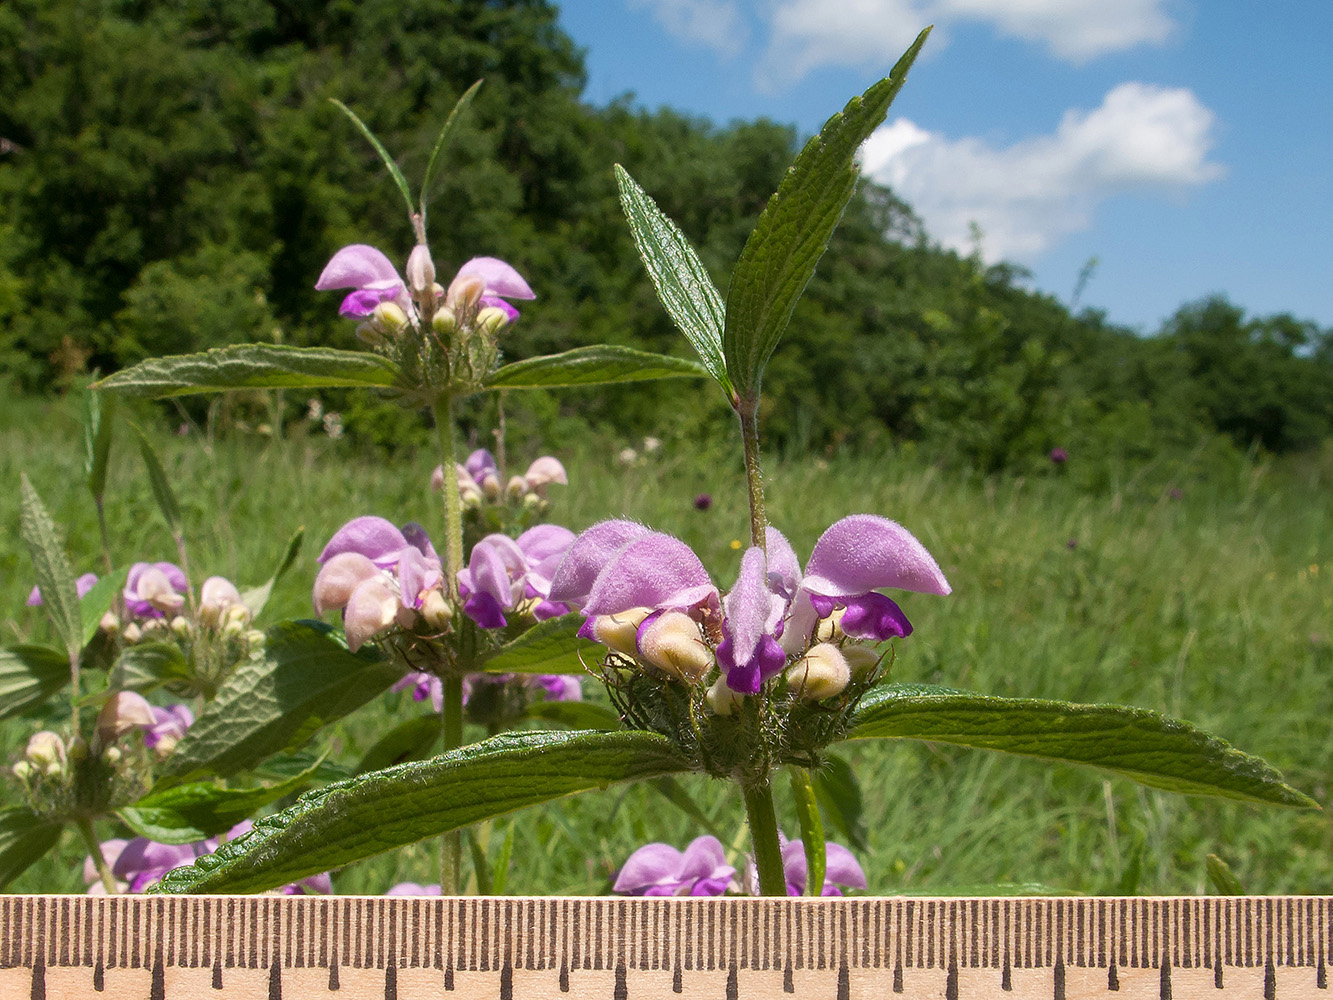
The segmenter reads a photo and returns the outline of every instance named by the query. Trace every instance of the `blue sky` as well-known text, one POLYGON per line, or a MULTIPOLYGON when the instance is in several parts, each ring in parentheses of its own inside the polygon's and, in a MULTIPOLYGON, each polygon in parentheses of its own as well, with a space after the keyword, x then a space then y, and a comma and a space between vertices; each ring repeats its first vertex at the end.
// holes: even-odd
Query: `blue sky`
POLYGON ((863 168, 912 202, 935 240, 968 250, 970 222, 980 225, 987 260, 1011 259, 1033 271, 1032 285, 1069 302, 1081 268, 1094 255, 1099 261, 1080 303, 1105 310, 1112 321, 1151 332, 1183 302, 1221 292, 1254 314, 1288 312, 1333 328, 1333 0, 872 0, 563 0, 560 24, 585 51, 589 79, 584 99, 599 105, 630 92, 648 109, 664 105, 718 122, 763 117, 794 124, 807 136, 848 99, 887 73, 921 26, 937 26, 883 127, 863 149, 863 168))

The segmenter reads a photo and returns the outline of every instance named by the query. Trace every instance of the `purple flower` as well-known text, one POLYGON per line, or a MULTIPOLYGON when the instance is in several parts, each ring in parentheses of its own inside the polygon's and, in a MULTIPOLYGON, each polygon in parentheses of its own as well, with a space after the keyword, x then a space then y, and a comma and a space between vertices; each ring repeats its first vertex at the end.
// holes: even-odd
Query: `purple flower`
MULTIPOLYGON (((79 598, 84 597, 98 581, 97 575, 93 573, 84 573, 76 579, 76 593, 79 598)), ((34 585, 26 602, 26 606, 34 607, 43 605, 40 589, 34 585)))
POLYGON ((155 722, 145 730, 144 743, 148 748, 157 750, 160 755, 164 756, 170 753, 194 721, 193 713, 186 705, 177 704, 162 708, 152 706, 150 710, 155 722))
POLYGON ((423 528, 411 522, 400 529, 383 518, 365 515, 349 522, 337 531, 318 558, 322 567, 316 578, 312 596, 317 615, 336 606, 344 611, 344 628, 350 649, 355 652, 364 642, 396 625, 411 629, 420 617, 433 627, 440 628, 449 620, 442 592, 443 574, 441 562, 423 528))
POLYGON ((494 257, 474 257, 460 268, 445 294, 445 304, 456 312, 462 312, 469 308, 496 308, 502 311, 510 324, 521 315, 506 299, 531 300, 536 297, 527 283, 511 265, 494 257))
POLYGON ((713 836, 701 836, 692 841, 683 853, 666 843, 652 843, 638 849, 627 859, 613 886, 614 892, 630 895, 651 896, 719 896, 725 894, 735 872, 733 867, 725 863, 725 854, 721 843, 713 836))
POLYGON ((713 501, 711 495, 707 493, 701 493, 696 495, 693 501, 693 505, 696 510, 702 511, 706 511, 711 508, 713 501))
POLYGON ((383 894, 387 896, 440 896, 442 892, 440 884, 430 884, 424 885, 412 882, 397 883, 383 894))
POLYGON ((888 587, 938 594, 949 594, 949 587, 933 558, 912 535, 896 523, 873 515, 854 515, 837 521, 819 538, 804 574, 790 544, 776 529, 767 529, 767 554, 756 546, 746 551, 736 583, 723 600, 695 554, 680 540, 627 521, 603 521, 577 537, 552 579, 550 598, 582 609, 588 620, 579 633, 622 652, 639 656, 681 679, 701 680, 713 653, 702 654, 694 647, 712 642, 728 688, 739 694, 757 694, 764 681, 781 671, 789 656, 800 656, 811 645, 818 622, 836 616, 843 633, 850 638, 879 640, 909 634, 912 627, 897 604, 876 589, 888 587), (682 618, 695 622, 694 634, 682 618))
POLYGON ((123 596, 127 611, 131 616, 141 618, 157 618, 179 611, 184 605, 184 593, 188 588, 186 577, 181 567, 169 562, 136 562, 131 566, 123 592, 123 596))
MULTIPOLYGON (((864 890, 867 886, 865 874, 851 853, 846 847, 833 843, 825 843, 826 863, 824 884, 820 894, 824 896, 842 896, 839 886, 864 890)), ((808 872, 803 841, 786 841, 781 851, 788 896, 800 896, 805 894, 808 872)))
POLYGON ((395 692, 411 688, 413 701, 420 702, 430 699, 434 711, 439 712, 443 709, 443 685, 441 679, 434 675, 423 672, 411 672, 392 686, 391 690, 395 692))
POLYGON ((571 531, 558 525, 542 524, 526 531, 516 540, 499 533, 488 535, 474 545, 467 568, 458 573, 460 595, 464 600, 464 612, 483 628, 504 628, 508 623, 504 612, 518 608, 540 621, 566 613, 569 608, 564 604, 550 599, 552 577, 575 537, 571 531))
POLYGON ((1060 447, 1056 447, 1051 450, 1049 454, 1050 461, 1055 465, 1059 466, 1068 461, 1069 455, 1066 449, 1060 447))

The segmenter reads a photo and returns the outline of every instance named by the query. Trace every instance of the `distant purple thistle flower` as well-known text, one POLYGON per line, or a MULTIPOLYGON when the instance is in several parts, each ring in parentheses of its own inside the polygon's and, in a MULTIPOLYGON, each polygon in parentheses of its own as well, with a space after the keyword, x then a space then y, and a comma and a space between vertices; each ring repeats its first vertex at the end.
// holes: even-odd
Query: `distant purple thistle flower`
POLYGON ((711 495, 707 493, 701 493, 696 495, 693 501, 694 508, 699 511, 706 511, 710 509, 713 503, 711 495))
POLYGON ((1066 449, 1059 447, 1055 447, 1049 454, 1049 458, 1052 463, 1058 466, 1062 465, 1069 460, 1069 455, 1066 449))
POLYGON ((649 896, 724 896, 736 870, 725 862, 725 853, 720 842, 713 836, 701 836, 690 843, 684 853, 664 843, 652 843, 638 849, 629 857, 619 873, 613 887, 614 892, 630 895, 649 896))
MULTIPOLYGON (((79 576, 76 581, 76 593, 79 598, 84 597, 98 581, 97 575, 93 573, 86 573, 79 576)), ((34 607, 43 605, 42 597, 39 588, 34 585, 26 602, 26 606, 34 607)))

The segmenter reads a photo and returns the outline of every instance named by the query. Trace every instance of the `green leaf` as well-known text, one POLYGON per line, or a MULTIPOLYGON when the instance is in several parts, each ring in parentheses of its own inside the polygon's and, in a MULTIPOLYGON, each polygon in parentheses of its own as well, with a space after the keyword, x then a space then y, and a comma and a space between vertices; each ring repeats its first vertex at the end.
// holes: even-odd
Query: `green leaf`
POLYGON ((25 474, 21 474, 21 535, 28 548, 33 565, 35 581, 40 591, 44 608, 69 656, 74 658, 82 648, 83 627, 74 574, 62 545, 57 536, 56 528, 40 498, 25 474))
POLYGON ((826 854, 825 834, 814 787, 808 771, 795 765, 788 767, 791 790, 802 835, 802 840, 807 867, 806 896, 821 896, 825 880, 826 854))
POLYGON ((337 99, 330 98, 331 102, 347 116, 370 143, 381 158, 405 201, 410 218, 415 214, 415 208, 407 182, 400 169, 379 140, 364 122, 348 107, 337 99))
POLYGON ((1220 856, 1211 853, 1206 856, 1206 869, 1209 882, 1217 895, 1232 896, 1241 896, 1246 895, 1244 888, 1230 867, 1220 856))
POLYGON ((171 642, 148 642, 126 647, 117 658, 113 671, 113 687, 145 692, 169 683, 189 681, 193 678, 189 662, 180 647, 171 642))
POLYGON ((823 766, 812 774, 814 789, 825 816, 840 835, 857 851, 865 852, 869 850, 863 812, 863 802, 859 783, 853 770, 844 758, 828 752, 823 759, 823 766))
POLYGON ((304 536, 304 527, 298 527, 289 540, 283 556, 273 574, 263 585, 244 591, 241 596, 243 602, 250 612, 252 617, 258 617, 270 598, 275 586, 295 562, 301 550, 304 536))
POLYGON ((58 841, 63 828, 61 824, 45 820, 29 809, 21 807, 0 809, 0 890, 4 889, 19 875, 53 848, 58 841))
POLYGON ((715 379, 729 398, 734 394, 723 353, 723 333, 725 322, 725 309, 721 296, 686 237, 620 165, 614 167, 622 207, 643 263, 656 289, 660 301, 676 325, 695 349, 709 374, 715 379))
POLYGON ((138 835, 160 843, 175 844, 193 843, 227 831, 266 805, 299 790, 311 781, 317 769, 317 765, 274 785, 240 789, 228 788, 209 781, 193 782, 150 792, 132 805, 119 810, 117 816, 138 835))
POLYGON ((409 761, 421 760, 431 755, 442 734, 442 723, 439 715, 423 715, 408 720, 396 726, 387 733, 367 751, 355 769, 356 775, 382 769, 409 761))
POLYGON ((572 387, 679 377, 695 377, 705 374, 704 368, 692 360, 647 352, 617 345, 591 345, 570 350, 559 354, 529 358, 505 365, 490 374, 484 381, 485 388, 495 389, 572 387))
POLYGON ((419 203, 422 230, 426 225, 429 187, 437 158, 450 139, 456 122, 471 103, 482 84, 483 80, 478 80, 459 98, 440 131, 427 163, 422 181, 419 203))
POLYGON ((24 644, 0 650, 0 720, 41 704, 62 689, 70 681, 70 664, 66 654, 51 647, 32 644, 24 644))
POLYGON ((515 839, 515 828, 512 822, 505 824, 505 835, 492 872, 492 890, 497 895, 503 895, 506 889, 515 839))
POLYGON ((137 424, 131 423, 130 426, 136 438, 149 479, 152 492, 173 536, 178 539, 185 533, 179 505, 169 479, 155 451, 144 432, 137 424))
POLYGON ((694 800, 682 784, 673 776, 667 775, 648 780, 648 784, 666 800, 697 823, 707 832, 721 840, 723 836, 722 831, 694 800))
POLYGON ((605 647, 578 636, 577 632, 584 620, 581 614, 573 613, 539 623, 509 642, 482 656, 479 665, 482 670, 492 673, 581 674, 588 672, 585 663, 599 662, 605 647))
POLYGON ((690 762, 664 736, 643 732, 588 733, 531 732, 503 734, 423 762, 409 763, 328 786, 309 793, 280 813, 258 820, 253 831, 191 865, 168 873, 155 890, 170 893, 258 892, 522 808, 621 782, 644 779, 687 770, 690 762))
POLYGON ((129 567, 122 567, 102 577, 80 600, 82 627, 82 646, 86 646, 94 637, 99 629, 102 617, 110 610, 123 589, 128 577, 129 567))
POLYGON ((85 473, 88 489, 95 500, 100 502, 104 496, 115 409, 115 397, 105 396, 89 388, 84 391, 83 399, 85 412, 84 427, 85 449, 85 473))
POLYGON ((526 707, 523 717, 551 722, 570 728, 609 731, 623 729, 619 714, 605 706, 583 701, 536 701, 526 707))
POLYGON ((1124 776, 1149 786, 1183 794, 1209 795, 1303 808, 1318 808, 1312 799, 1283 782, 1280 774, 1264 760, 1240 751, 1188 723, 1144 709, 1115 705, 1088 705, 1036 699, 999 698, 926 685, 891 684, 871 690, 853 715, 850 738, 910 738, 1087 765, 1124 776))
POLYGON ((860 146, 884 120, 929 32, 926 28, 898 62, 889 77, 877 83, 827 121, 820 133, 807 143, 767 205, 733 269, 726 302, 723 348, 728 374, 739 397, 751 406, 757 404, 762 374, 855 189, 857 173, 854 157, 860 146))
POLYGON ((99 381, 96 386, 131 396, 158 398, 242 389, 289 388, 391 388, 397 384, 399 370, 391 361, 373 354, 318 347, 305 348, 268 344, 248 344, 214 349, 200 353, 151 359, 99 381))
POLYGON ((225 776, 253 767, 271 755, 307 742, 318 730, 368 702, 402 677, 402 669, 369 647, 352 654, 321 622, 282 622, 268 629, 264 649, 234 671, 161 767, 160 774, 180 779, 210 773, 225 776))

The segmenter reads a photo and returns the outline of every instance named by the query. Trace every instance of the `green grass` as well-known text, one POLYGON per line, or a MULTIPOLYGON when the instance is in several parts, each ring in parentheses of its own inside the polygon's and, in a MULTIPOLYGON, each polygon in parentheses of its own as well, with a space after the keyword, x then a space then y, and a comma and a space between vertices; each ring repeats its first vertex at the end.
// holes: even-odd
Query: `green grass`
MULTIPOLYGON (((1285 463, 1234 462, 1201 471, 1197 459, 1131 470, 1098 492, 1078 487, 1077 454, 1063 476, 982 481, 927 464, 918 456, 848 456, 769 463, 769 514, 803 557, 826 525, 847 513, 871 510, 904 523, 934 552, 955 590, 951 597, 903 596, 917 632, 898 644, 894 679, 937 682, 994 694, 1121 702, 1177 714, 1274 763, 1299 788, 1326 804, 1333 777, 1333 585, 1332 465, 1327 456, 1285 463)), ((870 850, 860 856, 874 892, 937 891, 1015 881, 1086 893, 1131 889, 1154 893, 1206 891, 1205 856, 1220 853, 1250 892, 1333 892, 1333 830, 1326 815, 1167 795, 1081 769, 919 744, 866 742, 845 749, 863 783, 870 850), (1140 853, 1143 867, 1137 882, 1121 882, 1140 853)), ((340 523, 364 512, 439 526, 443 514, 426 484, 434 458, 370 458, 300 429, 289 440, 165 438, 158 442, 184 507, 196 580, 216 571, 246 585, 266 579, 293 529, 306 527, 307 550, 271 602, 269 617, 307 616, 315 554, 340 523)), ((572 485, 556 491, 553 519, 577 529, 605 516, 628 516, 677 534, 696 548, 723 588, 733 581, 747 524, 739 462, 730 441, 700 450, 670 445, 630 466, 619 465, 611 443, 564 456, 572 485), (702 491, 715 499, 706 513, 690 503, 702 491)), ((71 404, 12 400, 0 405, 0 595, 6 642, 45 632, 38 614, 22 607, 32 575, 17 533, 18 474, 25 470, 68 535, 77 571, 99 568, 97 520, 83 487, 79 427, 71 404)), ((648 787, 634 787, 573 799, 495 823, 491 853, 512 821, 517 845, 507 891, 521 893, 599 893, 634 846, 658 838, 682 845, 697 831, 648 787)), ((109 518, 116 560, 174 559, 174 550, 125 434, 113 452, 109 518)), ((350 763, 394 720, 421 709, 403 696, 389 695, 315 738, 317 746, 350 763)), ((353 867, 335 877, 339 892, 379 892, 397 880, 433 881, 435 845, 427 843, 353 867)), ((72 839, 10 887, 19 891, 81 891, 80 852, 72 839)), ((728 786, 689 778, 687 785, 728 840, 741 844, 741 805, 728 786)), ((21 718, 0 724, 0 743, 11 760, 36 722, 21 718)), ((796 823, 782 787, 778 811, 789 833, 796 823)))

